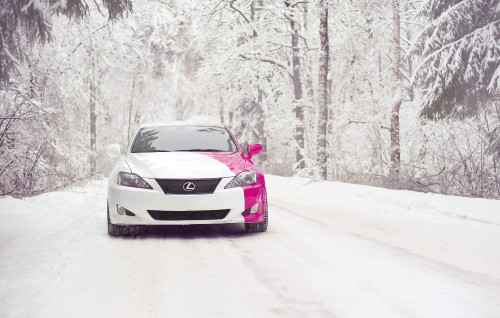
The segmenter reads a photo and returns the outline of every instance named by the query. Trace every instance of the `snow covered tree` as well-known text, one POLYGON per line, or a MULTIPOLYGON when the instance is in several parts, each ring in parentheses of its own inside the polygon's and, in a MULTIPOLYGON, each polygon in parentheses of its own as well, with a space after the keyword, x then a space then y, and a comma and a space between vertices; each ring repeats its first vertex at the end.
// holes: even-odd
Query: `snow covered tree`
MULTIPOLYGON (((82 18, 88 14, 89 10, 89 6, 85 0, 0 0, 0 82, 7 82, 11 72, 16 70, 17 66, 26 54, 22 51, 20 43, 23 35, 30 41, 40 40, 43 43, 50 39, 51 35, 52 23, 51 16, 54 14, 62 14, 76 20, 82 18)), ((132 10, 132 5, 131 0, 102 0, 103 6, 107 9, 109 20, 113 21, 123 16, 132 10)), ((98 7, 99 12, 103 12, 98 7)))
MULTIPOLYGON (((202 30, 198 33, 199 43, 204 43, 201 50, 203 54, 202 68, 198 74, 198 78, 206 82, 206 91, 217 91, 220 95, 211 103, 220 105, 221 119, 230 119, 232 128, 238 133, 242 133, 242 140, 253 141, 259 140, 265 142, 272 147, 274 142, 286 141, 285 149, 282 144, 279 149, 287 153, 286 161, 300 171, 308 158, 304 155, 306 143, 305 131, 307 126, 304 122, 306 114, 304 107, 308 91, 304 89, 304 62, 307 58, 305 49, 307 38, 302 28, 305 2, 283 1, 273 2, 257 0, 237 1, 213 1, 205 3, 205 15, 210 27, 203 26, 202 30), (279 133, 265 140, 269 133, 263 133, 274 124, 271 118, 279 113, 280 119, 287 119, 286 130, 280 128, 279 133)), ((258 158, 265 158, 265 153, 258 158)), ((212 98, 210 93, 207 98, 212 98)))
POLYGON ((478 112, 478 108, 499 94, 500 90, 500 0, 427 0, 421 9, 420 14, 429 19, 430 23, 421 32, 413 46, 412 53, 422 56, 422 60, 414 75, 414 81, 426 89, 423 101, 422 116, 435 119, 450 116, 461 118, 478 112))

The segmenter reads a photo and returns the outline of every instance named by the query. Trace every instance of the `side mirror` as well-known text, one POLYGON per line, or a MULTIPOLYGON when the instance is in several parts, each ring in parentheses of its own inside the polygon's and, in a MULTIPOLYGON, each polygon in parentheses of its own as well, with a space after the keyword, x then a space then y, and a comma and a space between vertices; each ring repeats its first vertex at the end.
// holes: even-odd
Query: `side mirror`
POLYGON ((113 157, 120 157, 121 155, 121 148, 119 144, 111 144, 106 147, 106 151, 108 155, 108 156, 113 157))
POLYGON ((249 158, 260 153, 261 153, 262 149, 262 145, 260 144, 248 144, 247 147, 247 154, 249 158))

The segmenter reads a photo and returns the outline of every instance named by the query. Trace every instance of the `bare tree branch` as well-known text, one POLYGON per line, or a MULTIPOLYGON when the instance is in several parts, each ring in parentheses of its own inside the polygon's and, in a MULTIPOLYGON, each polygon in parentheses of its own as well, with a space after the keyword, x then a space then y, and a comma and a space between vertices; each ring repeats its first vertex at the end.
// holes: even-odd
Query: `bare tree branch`
POLYGON ((308 1, 302 1, 300 0, 293 3, 290 3, 290 1, 288 1, 290 7, 294 7, 300 4, 306 4, 310 2, 308 1))

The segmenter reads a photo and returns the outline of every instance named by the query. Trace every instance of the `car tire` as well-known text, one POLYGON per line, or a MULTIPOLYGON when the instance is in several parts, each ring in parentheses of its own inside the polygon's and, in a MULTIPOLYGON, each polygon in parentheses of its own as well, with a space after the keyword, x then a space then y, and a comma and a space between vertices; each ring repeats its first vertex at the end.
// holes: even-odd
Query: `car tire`
POLYGON ((107 222, 108 234, 115 237, 126 236, 130 235, 130 231, 129 227, 113 224, 111 223, 109 211, 109 203, 107 206, 107 222))
POLYGON ((265 217, 264 221, 260 222, 252 223, 245 223, 245 229, 247 233, 263 232, 267 231, 268 225, 268 207, 267 196, 267 192, 265 192, 265 211, 264 213, 265 217))

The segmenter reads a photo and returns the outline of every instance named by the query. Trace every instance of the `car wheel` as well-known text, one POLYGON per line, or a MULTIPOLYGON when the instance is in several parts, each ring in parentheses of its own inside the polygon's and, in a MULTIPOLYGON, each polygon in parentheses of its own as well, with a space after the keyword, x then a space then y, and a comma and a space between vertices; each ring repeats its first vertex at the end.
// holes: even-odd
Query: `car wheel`
POLYGON ((107 220, 108 234, 111 236, 117 237, 122 236, 126 236, 130 235, 130 231, 129 227, 113 224, 111 223, 109 211, 109 205, 108 203, 107 210, 107 220))
POLYGON ((263 232, 267 231, 268 223, 268 210, 267 193, 265 193, 265 211, 264 213, 265 217, 264 221, 260 222, 252 223, 245 223, 245 228, 246 232, 250 233, 259 232, 263 232))

